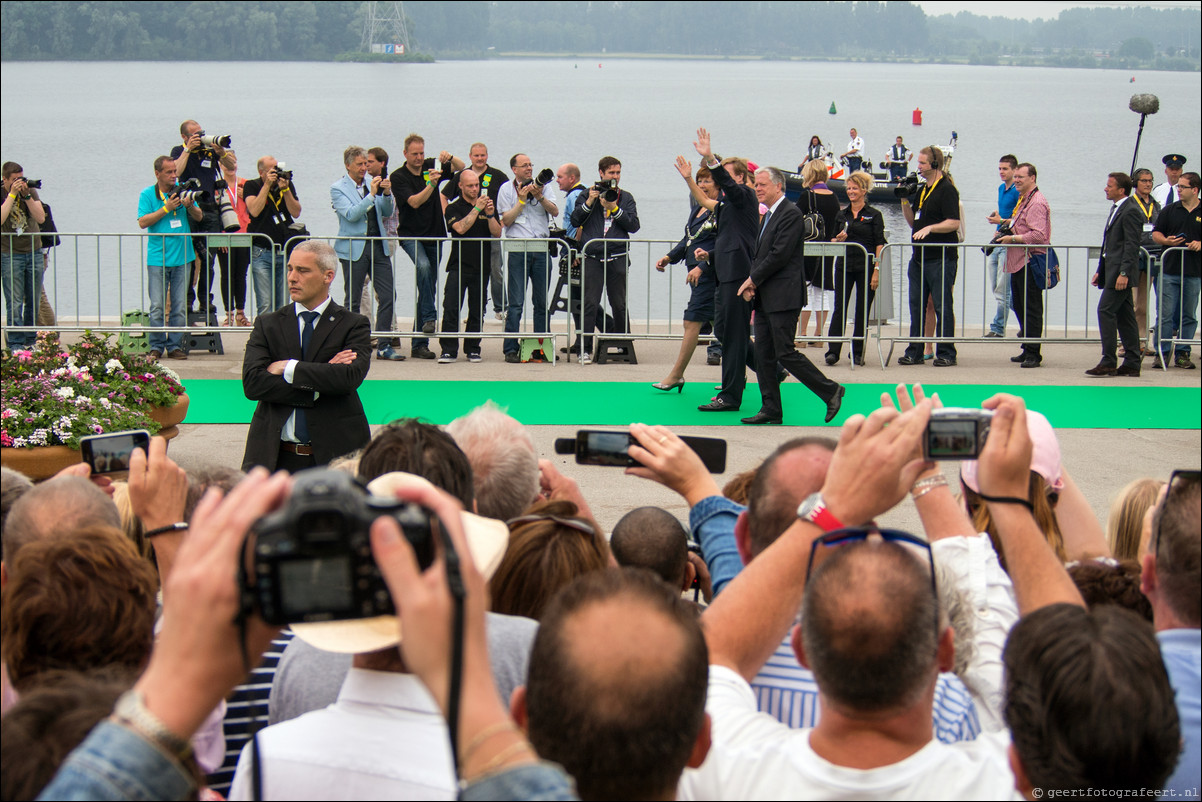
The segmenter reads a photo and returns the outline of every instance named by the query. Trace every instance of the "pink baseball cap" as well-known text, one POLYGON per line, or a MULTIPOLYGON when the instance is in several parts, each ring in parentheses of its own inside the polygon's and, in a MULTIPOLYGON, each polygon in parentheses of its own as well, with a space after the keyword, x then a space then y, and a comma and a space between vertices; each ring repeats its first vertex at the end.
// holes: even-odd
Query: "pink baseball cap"
MULTIPOLYGON (((1054 429, 1043 414, 1032 410, 1026 410, 1027 424, 1033 447, 1030 469, 1040 475, 1052 490, 1058 492, 1064 488, 1061 463, 1061 451, 1054 429)), ((978 461, 972 460, 961 463, 961 478, 965 485, 975 492, 979 494, 978 473, 978 461)))

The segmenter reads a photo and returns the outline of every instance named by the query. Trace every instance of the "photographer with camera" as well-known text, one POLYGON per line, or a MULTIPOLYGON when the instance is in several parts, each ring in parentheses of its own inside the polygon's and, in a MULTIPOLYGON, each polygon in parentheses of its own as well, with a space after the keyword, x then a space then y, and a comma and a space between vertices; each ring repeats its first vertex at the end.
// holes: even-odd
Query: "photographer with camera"
MULTIPOLYGON (((40 239, 36 235, 46 218, 45 210, 37 193, 41 181, 31 183, 23 177, 23 167, 12 161, 4 163, 0 170, 3 176, 4 198, 0 213, 0 253, 6 319, 11 326, 35 326, 40 295, 43 258, 40 239)), ((36 340, 36 332, 8 332, 7 343, 10 350, 16 350, 32 346, 36 340)))
MULTIPOLYGON (((146 247, 151 329, 164 326, 164 308, 169 297, 171 305, 167 325, 174 327, 186 326, 186 293, 190 268, 195 258, 192 238, 186 235, 191 234, 191 223, 201 223, 202 213, 196 202, 201 192, 198 183, 188 182, 177 186, 177 165, 169 156, 159 156, 154 162, 156 182, 141 192, 138 205, 139 227, 152 233, 172 236, 149 236, 146 247)), ((182 347, 182 335, 178 332, 168 334, 151 331, 149 335, 150 357, 157 360, 165 354, 172 359, 188 359, 182 347)))
POLYGON ((599 180, 589 190, 582 203, 578 203, 572 213, 571 223, 579 228, 584 258, 583 283, 583 349, 580 363, 587 364, 591 361, 592 333, 597 326, 598 309, 603 287, 610 305, 615 331, 628 332, 626 283, 629 264, 628 247, 625 243, 612 245, 609 240, 628 240, 630 235, 639 231, 640 227, 635 200, 630 193, 619 189, 622 164, 616 157, 604 156, 598 162, 599 180))
MULTIPOLYGON (((895 189, 895 193, 904 193, 901 203, 906 222, 912 227, 913 252, 908 269, 910 333, 911 340, 904 354, 898 361, 899 365, 923 365, 922 327, 928 298, 933 298, 939 338, 952 338, 955 332, 953 287, 958 270, 957 231, 960 225, 959 194, 951 178, 942 171, 947 159, 938 147, 928 146, 921 149, 918 158, 918 177, 909 177, 895 189)), ((956 366, 957 358, 955 344, 941 341, 936 346, 934 367, 956 366)))
POLYGON ((271 155, 260 157, 257 163, 259 178, 245 182, 243 193, 250 220, 247 226, 248 233, 263 235, 271 239, 274 247, 266 248, 261 235, 251 247, 252 276, 254 286, 257 316, 279 308, 287 301, 285 256, 284 247, 289 238, 295 234, 294 221, 301 213, 301 207, 292 178, 292 172, 288 170, 271 155))
MULTIPOLYGON (((203 217, 192 229, 195 234, 216 233, 222 231, 218 210, 216 182, 221 178, 220 160, 232 142, 228 135, 208 135, 196 120, 187 120, 180 124, 180 134, 184 144, 173 147, 169 157, 175 161, 177 175, 180 181, 198 180, 202 191, 197 197, 197 202, 203 217)), ((188 308, 200 298, 200 311, 207 313, 216 311, 212 300, 213 259, 216 254, 209 254, 206 236, 195 236, 192 241, 196 256, 196 269, 188 288, 188 308)))
MULTIPOLYGON (((504 229, 505 249, 507 256, 507 310, 505 332, 518 332, 525 300, 525 285, 529 274, 535 331, 547 331, 548 250, 546 240, 550 232, 549 222, 559 213, 554 188, 550 186, 555 177, 550 169, 544 168, 535 180, 530 156, 519 152, 509 160, 514 179, 502 186, 495 205, 504 229)), ((520 344, 516 338, 507 338, 502 345, 507 363, 520 363, 520 344)))

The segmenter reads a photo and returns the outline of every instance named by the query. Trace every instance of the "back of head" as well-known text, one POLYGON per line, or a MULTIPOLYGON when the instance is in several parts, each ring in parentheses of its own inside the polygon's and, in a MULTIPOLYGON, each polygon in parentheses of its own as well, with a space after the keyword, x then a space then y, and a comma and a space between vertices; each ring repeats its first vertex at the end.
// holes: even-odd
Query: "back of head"
POLYGON ((1110 604, 1130 610, 1151 623, 1153 619, 1152 605, 1141 591, 1141 565, 1134 560, 1093 559, 1071 563, 1065 567, 1089 608, 1110 604))
POLYGON ((394 421, 381 428, 364 449, 358 464, 359 478, 366 483, 386 473, 401 471, 422 477, 459 500, 466 510, 472 511, 475 496, 472 468, 467 457, 451 437, 436 426, 411 418, 394 421))
POLYGON ((900 710, 917 703, 936 680, 939 603, 933 591, 928 566, 922 566, 906 548, 889 542, 865 541, 837 547, 816 570, 806 585, 802 616, 802 632, 806 658, 825 700, 849 712, 872 713, 900 710))
POLYGON ((1129 483, 1117 494, 1112 502, 1106 524, 1107 541, 1114 557, 1119 560, 1137 560, 1141 557, 1140 542, 1146 511, 1155 505, 1164 482, 1153 478, 1140 478, 1129 483))
POLYGON ((1086 610, 1075 605, 1057 604, 1038 609, 1021 619, 1011 631, 1004 652, 1006 696, 1003 711, 1016 754, 1032 787, 1047 789, 1112 788, 1161 788, 1175 766, 1180 748, 1179 720, 1173 692, 1152 628, 1135 614, 1112 605, 1086 610))
POLYGON ((528 735, 539 756, 560 763, 575 779, 581 798, 610 800, 670 798, 704 723, 708 654, 696 615, 687 602, 648 572, 633 568, 592 573, 567 586, 548 608, 533 647, 527 689, 528 735))
POLYGON ((660 577, 671 586, 678 589, 682 587, 688 562, 687 533, 678 520, 668 512, 656 507, 640 507, 626 514, 615 526, 610 538, 610 548, 618 564, 624 567, 639 567, 648 569, 660 577))
POLYGON ((604 570, 608 566, 609 550, 604 538, 584 519, 576 517, 577 507, 570 501, 545 501, 533 505, 523 517, 533 520, 511 526, 510 540, 504 556, 490 582, 491 608, 493 612, 539 619, 551 598, 562 588, 578 577, 591 572, 604 570))
POLYGON ((4 465, 0 470, 0 532, 2 532, 9 513, 16 501, 33 487, 33 483, 23 474, 4 465))
POLYGON ((244 472, 230 467, 213 465, 208 465, 188 471, 188 489, 185 502, 184 521, 190 521, 198 503, 207 491, 212 488, 220 489, 224 494, 228 494, 245 476, 244 472))
POLYGON ((15 557, 11 578, 2 591, 4 615, 0 621, 0 645, 13 687, 22 691, 34 685, 39 675, 51 670, 84 670, 113 664, 138 671, 148 659, 152 643, 158 581, 153 567, 138 554, 119 528, 97 525, 68 535, 51 536, 26 544, 15 557))
POLYGON ((472 469, 477 508, 480 515, 506 521, 521 514, 539 495, 538 455, 530 435, 520 423, 490 401, 448 424, 446 430, 466 455, 472 469))
POLYGON ((1157 580, 1159 592, 1174 614, 1185 626, 1196 628, 1202 627, 1202 491, 1202 485, 1196 478, 1173 482, 1167 495, 1154 516, 1152 540, 1155 547, 1157 580))
POLYGON ((816 160, 811 160, 805 164, 802 170, 803 185, 809 187, 827 180, 828 172, 826 165, 822 161, 816 160))
POLYGON ((824 482, 831 455, 836 445, 834 440, 824 437, 803 437, 790 440, 782 444, 759 466, 749 488, 747 498, 751 555, 757 555, 769 546, 795 521, 798 506, 808 496, 820 490, 824 482), (780 469, 782 460, 788 463, 788 470, 780 469))
POLYGON ((22 547, 33 541, 53 535, 71 532, 84 526, 96 524, 121 528, 122 522, 116 506, 106 494, 89 481, 75 476, 66 476, 46 481, 32 488, 16 501, 10 511, 3 530, 3 559, 11 576, 16 555, 22 547))

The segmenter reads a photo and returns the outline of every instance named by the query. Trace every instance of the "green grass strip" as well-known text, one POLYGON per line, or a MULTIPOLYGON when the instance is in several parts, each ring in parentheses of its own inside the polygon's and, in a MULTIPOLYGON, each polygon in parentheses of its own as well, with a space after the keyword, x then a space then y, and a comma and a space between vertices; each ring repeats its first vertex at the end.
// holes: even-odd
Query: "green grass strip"
MULTIPOLYGON (((610 426, 641 422, 673 426, 738 425, 738 419, 758 412, 760 398, 756 384, 748 384, 740 413, 702 413, 696 408, 714 396, 713 385, 703 382, 689 383, 682 394, 657 392, 644 382, 590 382, 544 381, 516 382, 367 380, 359 392, 371 424, 381 424, 403 417, 418 417, 442 425, 490 399, 507 408, 510 414, 527 425, 610 426)), ((1043 412, 1055 427, 1097 429, 1198 429, 1202 424, 1202 388, 1073 386, 923 385, 928 394, 937 392, 946 406, 978 407, 982 401, 999 392, 1020 391, 1030 408, 1043 412)), ((239 380, 193 380, 186 383, 191 400, 187 423, 244 424, 250 421, 256 403, 246 400, 239 380)), ((802 385, 791 381, 781 386, 786 425, 822 426, 825 406, 802 385)), ((877 409, 882 392, 894 393, 895 384, 849 384, 840 414, 830 426, 837 426, 851 414, 877 409)))

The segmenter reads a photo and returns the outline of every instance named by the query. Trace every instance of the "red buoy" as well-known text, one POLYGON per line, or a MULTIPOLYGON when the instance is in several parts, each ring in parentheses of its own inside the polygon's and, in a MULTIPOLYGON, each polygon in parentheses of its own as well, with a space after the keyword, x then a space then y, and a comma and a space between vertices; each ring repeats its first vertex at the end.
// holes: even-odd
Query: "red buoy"
POLYGON ((912 113, 912 124, 916 126, 922 126, 922 110, 919 108, 915 108, 912 113))

